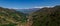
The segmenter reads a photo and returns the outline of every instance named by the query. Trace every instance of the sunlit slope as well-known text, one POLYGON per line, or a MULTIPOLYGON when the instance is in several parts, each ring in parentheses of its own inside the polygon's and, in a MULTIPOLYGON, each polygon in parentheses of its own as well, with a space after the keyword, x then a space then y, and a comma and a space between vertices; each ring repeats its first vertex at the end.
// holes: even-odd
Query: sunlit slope
MULTIPOLYGON (((51 8, 45 7, 37 11, 32 13, 33 14, 29 14, 32 15, 30 16, 34 18, 32 19, 33 23, 32 26, 60 26, 60 6, 56 6, 51 8)), ((30 18, 30 20, 31 20, 31 19, 30 18)))

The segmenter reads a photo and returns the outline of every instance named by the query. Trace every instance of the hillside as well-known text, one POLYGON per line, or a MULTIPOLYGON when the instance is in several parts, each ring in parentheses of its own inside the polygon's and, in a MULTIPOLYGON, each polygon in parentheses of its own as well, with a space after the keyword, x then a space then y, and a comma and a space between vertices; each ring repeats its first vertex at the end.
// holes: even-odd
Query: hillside
POLYGON ((26 23, 27 17, 26 19, 26 15, 13 9, 11 9, 0 7, 0 26, 19 26, 23 23, 26 23))
POLYGON ((57 6, 49 8, 47 7, 45 7, 37 11, 30 14, 30 17, 32 17, 30 20, 33 22, 31 26, 60 26, 60 5, 57 5, 57 6))

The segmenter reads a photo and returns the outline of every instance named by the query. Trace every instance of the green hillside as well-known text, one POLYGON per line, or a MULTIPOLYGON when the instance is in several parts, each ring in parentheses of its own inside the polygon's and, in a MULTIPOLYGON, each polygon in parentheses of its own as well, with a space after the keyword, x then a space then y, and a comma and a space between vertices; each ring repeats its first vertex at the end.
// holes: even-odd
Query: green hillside
POLYGON ((20 24, 25 23, 27 19, 25 14, 24 14, 13 9, 4 8, 0 7, 0 26, 15 26, 19 24, 20 22, 20 24))

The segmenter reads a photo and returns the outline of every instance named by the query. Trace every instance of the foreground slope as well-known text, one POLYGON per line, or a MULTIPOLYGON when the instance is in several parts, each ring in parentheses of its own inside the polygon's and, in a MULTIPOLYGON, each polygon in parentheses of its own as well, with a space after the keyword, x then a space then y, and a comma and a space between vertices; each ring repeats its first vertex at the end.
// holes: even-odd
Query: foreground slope
POLYGON ((29 16, 33 18, 29 20, 33 20, 31 21, 33 22, 31 26, 60 26, 60 6, 57 6, 53 7, 49 7, 51 8, 45 7, 37 11, 32 13, 33 14, 29 14, 31 15, 29 16))
POLYGON ((0 7, 0 26, 19 26, 23 23, 25 23, 27 18, 26 18, 25 14, 24 14, 20 12, 16 11, 13 9, 4 8, 0 7))

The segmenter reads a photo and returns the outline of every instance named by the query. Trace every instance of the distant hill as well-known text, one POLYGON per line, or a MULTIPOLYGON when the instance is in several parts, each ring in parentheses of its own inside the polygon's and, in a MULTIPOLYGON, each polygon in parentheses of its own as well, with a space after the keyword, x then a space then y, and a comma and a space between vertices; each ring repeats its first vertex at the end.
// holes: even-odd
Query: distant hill
POLYGON ((18 11, 22 12, 26 14, 28 14, 32 12, 34 12, 40 9, 41 8, 32 8, 28 9, 15 9, 18 11))

